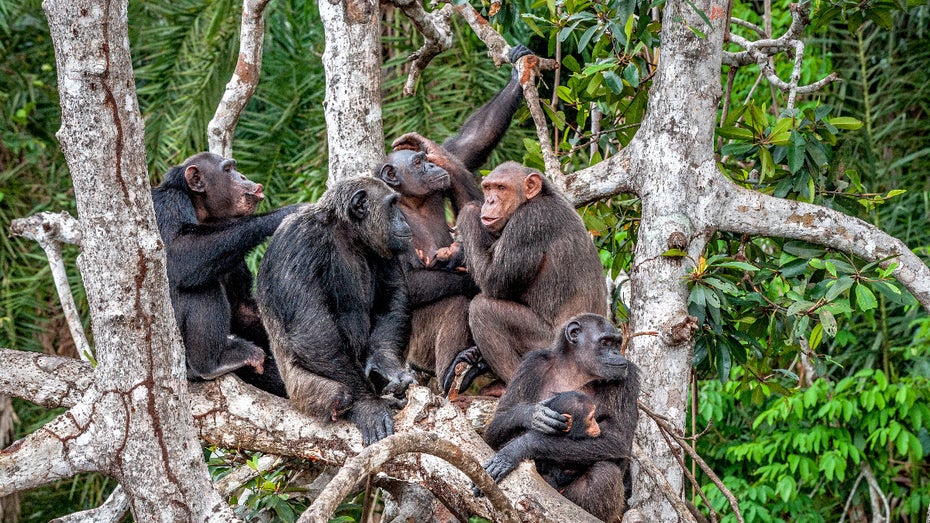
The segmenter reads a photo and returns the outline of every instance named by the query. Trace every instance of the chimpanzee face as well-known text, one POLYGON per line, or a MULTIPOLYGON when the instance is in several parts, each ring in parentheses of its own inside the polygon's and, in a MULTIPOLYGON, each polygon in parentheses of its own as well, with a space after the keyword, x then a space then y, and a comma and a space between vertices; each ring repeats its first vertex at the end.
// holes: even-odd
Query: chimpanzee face
POLYGON ((387 160, 378 173, 378 177, 393 189, 405 196, 422 197, 448 189, 450 185, 450 176, 446 170, 427 160, 425 153, 411 150, 398 150, 389 154, 387 160))
POLYGON ((607 319, 593 314, 578 315, 567 323, 564 330, 564 334, 567 342, 574 346, 579 364, 590 374, 604 380, 621 380, 627 377, 630 362, 621 353, 623 337, 607 319))
POLYGON ((534 172, 529 172, 522 166, 504 164, 491 172, 482 182, 481 187, 485 197, 481 212, 481 221, 485 228, 493 234, 500 234, 503 230, 510 218, 523 203, 539 194, 542 187, 542 181, 540 175, 534 172))
POLYGON ((196 195, 195 206, 201 222, 207 223, 253 214, 260 201, 264 199, 262 184, 254 183, 237 170, 235 160, 208 153, 201 153, 185 161, 185 178, 191 191, 196 195))
POLYGON ((407 251, 412 245, 412 232, 403 214, 397 205, 400 195, 392 190, 382 181, 372 178, 365 178, 351 181, 354 188, 349 201, 348 214, 354 222, 357 234, 368 247, 383 257, 391 257, 395 254, 407 251))

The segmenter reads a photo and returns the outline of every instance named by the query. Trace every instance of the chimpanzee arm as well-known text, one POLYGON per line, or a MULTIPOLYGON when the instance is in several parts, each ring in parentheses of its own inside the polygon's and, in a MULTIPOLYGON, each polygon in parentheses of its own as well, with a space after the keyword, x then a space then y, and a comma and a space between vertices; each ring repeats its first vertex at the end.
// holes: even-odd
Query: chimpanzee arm
POLYGON ((409 305, 414 308, 433 302, 448 296, 457 295, 474 296, 477 292, 477 288, 469 273, 462 271, 452 271, 443 269, 409 268, 406 270, 409 305))
MULTIPOLYGON (((508 128, 515 113, 520 106, 523 99, 523 90, 518 77, 516 67, 513 67, 508 84, 483 106, 471 115, 456 135, 446 140, 443 144, 446 150, 458 157, 469 171, 474 171, 483 164, 500 141, 508 128)), ((508 59, 513 64, 521 57, 532 53, 523 44, 512 47, 508 59)))
POLYGON ((377 273, 379 282, 374 305, 371 334, 368 341, 368 352, 365 365, 365 374, 370 376, 373 371, 379 374, 387 381, 383 393, 388 394, 399 394, 415 381, 414 377, 406 372, 403 360, 403 353, 409 337, 410 313, 407 298, 407 285, 399 262, 396 258, 380 264, 377 273))
POLYGON ((547 215, 549 196, 541 195, 522 204, 513 214, 499 237, 490 244, 491 237, 480 221, 480 211, 477 206, 467 205, 460 214, 457 227, 462 238, 469 268, 475 280, 482 292, 492 297, 504 299, 515 299, 533 282, 544 262, 546 249, 552 240, 550 236, 554 229, 546 225, 556 218, 547 215))
POLYGON ((559 413, 539 403, 545 383, 545 377, 555 371, 550 371, 553 361, 552 352, 548 350, 537 350, 526 355, 522 363, 508 385, 507 390, 501 399, 495 412, 494 416, 485 433, 485 439, 492 448, 498 449, 521 433, 532 430, 559 433, 566 428, 567 419, 559 413))
POLYGON ((284 218, 296 210, 300 206, 291 205, 263 215, 245 217, 218 226, 194 224, 183 224, 174 235, 163 234, 163 239, 167 245, 168 269, 169 278, 173 284, 181 288, 194 288, 215 280, 238 264, 246 254, 273 233, 284 218))

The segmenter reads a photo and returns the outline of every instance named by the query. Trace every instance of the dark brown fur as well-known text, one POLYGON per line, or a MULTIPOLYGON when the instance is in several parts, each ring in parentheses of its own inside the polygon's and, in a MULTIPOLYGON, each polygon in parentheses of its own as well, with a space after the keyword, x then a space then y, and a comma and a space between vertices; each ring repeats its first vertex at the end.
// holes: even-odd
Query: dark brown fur
POLYGON ((638 369, 618 352, 623 338, 605 317, 592 314, 584 314, 571 319, 557 335, 551 348, 532 352, 524 359, 501 399, 494 417, 485 434, 487 442, 500 452, 484 467, 499 481, 523 459, 535 459, 539 471, 569 499, 602 520, 611 521, 621 513, 625 503, 624 476, 628 471, 633 437, 638 420, 637 399, 639 392, 638 369), (534 427, 541 411, 544 416, 557 416, 558 412, 546 412, 548 399, 554 394, 575 390, 585 392, 596 405, 595 417, 600 430, 599 438, 568 438, 554 428, 547 431, 534 427))
POLYGON ((469 204, 460 212, 458 225, 469 269, 482 292, 472 300, 469 313, 471 331, 480 353, 497 376, 509 383, 524 354, 548 345, 559 326, 572 316, 587 312, 605 315, 607 311, 606 287, 598 254, 580 217, 570 203, 540 174, 514 162, 507 162, 496 168, 482 183, 485 193, 484 207, 469 204), (496 222, 494 232, 481 220, 492 214, 506 223, 496 222), (500 184, 505 190, 497 191, 500 184))

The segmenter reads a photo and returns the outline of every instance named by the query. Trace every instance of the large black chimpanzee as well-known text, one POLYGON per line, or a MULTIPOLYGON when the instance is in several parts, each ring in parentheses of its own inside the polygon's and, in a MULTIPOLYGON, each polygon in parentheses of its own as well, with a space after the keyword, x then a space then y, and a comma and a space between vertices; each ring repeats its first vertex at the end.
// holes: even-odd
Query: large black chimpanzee
POLYGON ((531 352, 523 360, 501 399, 485 435, 487 442, 499 452, 484 466, 495 481, 500 481, 524 459, 534 459, 541 474, 570 500, 604 521, 612 521, 625 507, 627 477, 633 437, 638 419, 637 400, 639 389, 638 368, 621 355, 622 336, 607 318, 594 314, 582 314, 572 318, 563 325, 550 348, 531 352), (596 404, 594 419, 599 430, 597 437, 566 437, 565 432, 568 419, 550 404, 553 396, 568 391, 582 391, 596 404))
POLYGON ((335 421, 344 416, 356 424, 366 445, 394 433, 390 407, 400 404, 389 396, 400 397, 415 378, 406 371, 402 360, 409 327, 405 280, 396 256, 410 248, 411 230, 397 206, 399 195, 378 179, 363 177, 340 181, 327 190, 316 204, 312 204, 285 220, 270 242, 258 273, 257 296, 260 312, 292 404, 307 414, 335 421))
POLYGON ((253 215, 257 205, 263 199, 262 186, 251 181, 237 171, 235 160, 204 152, 192 156, 168 171, 161 184, 151 191, 159 231, 165 247, 171 300, 186 349, 187 375, 189 379, 212 379, 234 370, 247 381, 276 394, 283 395, 284 389, 273 360, 259 344, 266 340, 251 293, 252 278, 243 257, 274 232, 284 217, 296 210, 296 206, 288 206, 263 215, 253 215))
MULTIPOLYGON (((482 201, 482 192, 472 172, 482 165, 502 139, 523 99, 523 91, 514 66, 508 84, 489 101, 470 116, 456 135, 449 138, 441 146, 416 133, 409 133, 394 141, 394 150, 376 170, 375 175, 401 194, 399 205, 413 232, 413 247, 400 257, 408 282, 408 292, 412 315, 412 332, 407 351, 407 360, 413 367, 433 372, 442 379, 457 353, 472 344, 468 328, 468 302, 479 291, 469 274, 462 268, 461 249, 449 249, 453 242, 446 212, 446 200, 450 202, 453 217, 467 202, 482 201)), ((524 45, 516 45, 509 52, 509 61, 512 65, 520 58, 532 53, 524 45)))

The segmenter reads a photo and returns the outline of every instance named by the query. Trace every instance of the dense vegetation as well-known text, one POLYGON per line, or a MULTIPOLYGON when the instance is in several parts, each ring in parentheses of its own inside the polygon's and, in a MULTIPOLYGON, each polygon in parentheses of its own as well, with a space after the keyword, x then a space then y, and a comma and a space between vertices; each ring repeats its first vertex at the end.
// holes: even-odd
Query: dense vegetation
MULTIPOLYGON (((702 325, 694 354, 697 447, 738 498, 746 521, 837 521, 850 499, 850 520, 874 515, 866 478, 872 474, 896 521, 922 521, 930 501, 930 318, 884 270, 846 255, 799 242, 718 234, 703 257, 691 261, 690 308, 702 325)), ((880 226, 923 256, 928 256, 930 205, 930 69, 930 7, 846 2, 816 3, 800 81, 810 83, 835 70, 843 80, 815 96, 802 97, 793 112, 752 65, 734 71, 718 124, 720 167, 735 181, 771 194, 827 205, 880 226)), ((643 116, 659 42, 658 2, 507 1, 492 19, 511 43, 527 42, 538 54, 560 58, 564 68, 541 87, 564 169, 581 168, 612 154, 631 140, 643 116)), ((206 126, 236 61, 240 2, 179 0, 170 3, 131 2, 130 32, 152 180, 191 153, 206 149, 206 126)), ((325 187, 326 167, 321 30, 313 2, 284 1, 269 6, 261 85, 238 125, 234 150, 242 171, 265 184, 270 206, 316 199, 325 187)), ((0 3, 0 224, 43 210, 75 212, 68 171, 54 137, 59 121, 53 54, 39 0, 0 3)), ((385 139, 413 129, 438 140, 450 135, 469 113, 505 83, 509 71, 493 69, 483 47, 462 24, 453 51, 440 56, 426 71, 414 97, 401 97, 404 60, 417 47, 409 21, 387 10, 383 29, 385 139)), ((0 233, 0 347, 68 354, 73 351, 42 251, 33 243, 0 233)), ((629 268, 638 222, 638 200, 620 197, 581 210, 612 277, 629 268)), ((22 520, 37 521, 99 503, 112 482, 87 476, 25 498, 22 520)), ((241 501, 243 516, 265 511, 286 520, 294 517, 283 490, 290 476, 280 469, 256 480, 253 494, 241 501)), ((513 157, 541 167, 542 161, 532 127, 525 122, 516 126, 491 162, 513 157)), ((15 401, 17 436, 28 432, 55 414, 15 401)), ((764 27, 760 3, 736 3, 733 15, 764 27)), ((787 2, 776 2, 770 25, 777 36, 789 25, 787 2)), ((218 475, 235 459, 252 459, 212 449, 208 456, 218 475)), ((729 521, 725 498, 701 476, 711 505, 729 521)), ((779 57, 775 69, 786 78, 793 61, 779 57)), ((12 412, 6 408, 0 428, 10 425, 12 412)), ((80 302, 80 280, 71 281, 80 302)))

